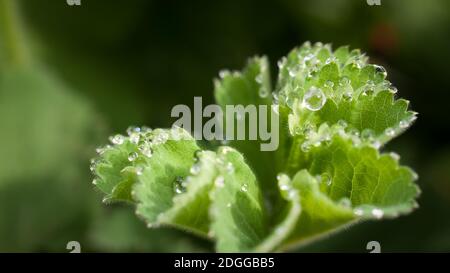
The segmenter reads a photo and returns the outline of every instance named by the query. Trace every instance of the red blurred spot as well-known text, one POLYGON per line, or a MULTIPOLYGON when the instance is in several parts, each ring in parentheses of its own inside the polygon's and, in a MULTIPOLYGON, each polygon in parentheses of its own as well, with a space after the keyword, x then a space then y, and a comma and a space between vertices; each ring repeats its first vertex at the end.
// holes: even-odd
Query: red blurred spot
POLYGON ((385 22, 379 23, 373 26, 373 27, 369 33, 369 44, 372 50, 377 53, 383 55, 391 55, 397 50, 399 38, 397 29, 391 24, 385 22))

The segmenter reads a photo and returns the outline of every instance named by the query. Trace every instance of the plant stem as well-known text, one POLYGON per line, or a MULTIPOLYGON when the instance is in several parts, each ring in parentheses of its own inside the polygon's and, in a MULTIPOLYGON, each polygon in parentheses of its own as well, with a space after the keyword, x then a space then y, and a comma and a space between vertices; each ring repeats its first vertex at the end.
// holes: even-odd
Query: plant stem
POLYGON ((29 54, 26 46, 20 18, 17 6, 17 0, 0 0, 0 52, 2 59, 2 63, 9 65, 14 65, 18 66, 23 65, 29 62, 29 54))

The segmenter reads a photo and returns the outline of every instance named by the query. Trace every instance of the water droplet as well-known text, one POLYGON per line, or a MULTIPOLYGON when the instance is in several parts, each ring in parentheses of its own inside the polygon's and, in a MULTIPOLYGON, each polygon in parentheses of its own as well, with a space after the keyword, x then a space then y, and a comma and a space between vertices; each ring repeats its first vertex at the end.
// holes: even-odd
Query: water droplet
POLYGON ((305 142, 301 144, 301 150, 306 153, 307 152, 309 152, 311 148, 311 145, 307 142, 305 142))
POLYGON ((374 94, 374 90, 372 89, 366 89, 363 93, 364 96, 370 96, 374 94))
POLYGON ((349 125, 348 124, 344 119, 343 121, 342 119, 338 121, 338 125, 344 128, 345 128, 349 125))
POLYGON ((332 182, 332 180, 331 176, 327 173, 323 173, 320 177, 321 184, 322 183, 323 183, 328 186, 331 186, 332 182))
POLYGON ((227 206, 229 209, 231 207, 231 203, 227 203, 226 207, 227 206))
POLYGON ((149 144, 145 144, 145 145, 139 147, 139 149, 143 155, 147 157, 147 158, 151 158, 153 154, 153 153, 152 149, 151 149, 149 144))
POLYGON ((262 74, 258 74, 255 78, 255 81, 260 84, 262 84, 263 80, 263 75, 262 74))
POLYGON ((122 135, 119 134, 115 135, 116 136, 110 138, 110 140, 113 144, 118 145, 120 145, 124 143, 124 137, 122 135))
POLYGON ((183 185, 183 178, 179 176, 177 176, 174 181, 173 188, 174 186, 174 191, 176 194, 180 194, 186 191, 185 187, 183 185))
POLYGON ((201 168, 199 164, 195 164, 191 167, 190 172, 192 175, 196 175, 200 173, 201 168))
POLYGON ((364 215, 364 211, 363 210, 358 208, 359 209, 355 209, 354 212, 354 214, 357 216, 363 216, 364 215))
POLYGON ((325 104, 327 99, 325 95, 321 89, 315 87, 311 87, 306 93, 304 96, 303 101, 303 105, 308 109, 312 111, 317 111, 321 109, 324 105, 325 104))
POLYGON ((93 179, 92 183, 93 185, 97 185, 98 184, 98 180, 97 179, 93 179))
POLYGON ((375 134, 373 130, 369 129, 364 129, 361 134, 361 137, 365 140, 371 140, 373 139, 375 134))
POLYGON ((399 154, 398 154, 394 152, 390 152, 389 154, 391 158, 395 159, 394 160, 398 161, 400 158, 399 154))
POLYGON ((231 147, 225 146, 227 147, 222 147, 221 152, 221 153, 225 155, 226 154, 232 151, 233 149, 231 147))
POLYGON ((153 141, 154 144, 156 145, 163 144, 168 140, 169 136, 167 132, 163 131, 161 132, 157 135, 155 137, 153 141))
POLYGON ((375 209, 372 209, 371 213, 375 218, 380 219, 384 216, 384 214, 383 210, 377 208, 373 208, 375 209))
POLYGON ((329 80, 327 80, 324 85, 324 87, 332 89, 330 88, 333 88, 334 84, 334 82, 329 80))
POLYGON ((132 132, 129 136, 130 140, 130 142, 134 144, 138 144, 140 139, 140 134, 136 132, 132 132))
POLYGON ((379 149, 381 146, 381 142, 379 141, 374 141, 372 144, 372 145, 375 149, 379 149))
POLYGON ((339 85, 344 86, 345 86, 349 85, 351 81, 350 80, 348 77, 345 76, 341 78, 339 82, 339 85))
POLYGON ((348 91, 343 94, 343 99, 347 101, 351 101, 353 97, 353 96, 351 91, 348 91))
POLYGON ((390 128, 387 128, 385 131, 385 133, 386 135, 391 137, 395 135, 395 133, 394 129, 390 128))
POLYGON ((265 87, 263 87, 259 89, 258 94, 261 98, 266 98, 269 94, 269 93, 265 87))
POLYGON ((241 191, 246 192, 248 191, 248 185, 247 184, 243 184, 241 187, 241 191))
POLYGON ((283 182, 280 186, 280 188, 282 191, 286 191, 290 189, 290 186, 288 184, 284 183, 283 182))
POLYGON ((409 127, 409 122, 406 120, 401 120, 399 124, 400 128, 404 129, 408 127, 409 127))
POLYGON ((374 65, 375 69, 375 70, 377 73, 381 73, 385 78, 387 74, 387 73, 386 69, 382 66, 378 65, 374 65))
POLYGON ((336 57, 330 57, 326 59, 325 64, 329 64, 333 62, 336 62, 336 57))
POLYGON ((128 127, 126 131, 129 136, 130 136, 134 133, 140 133, 141 131, 141 129, 139 127, 131 126, 129 127, 128 127))
POLYGON ((223 176, 218 176, 215 180, 214 182, 215 186, 220 188, 224 187, 224 183, 225 181, 223 176))
POLYGON ((341 198, 338 203, 339 205, 344 207, 349 208, 352 206, 352 203, 350 199, 346 197, 342 198, 341 198))
POLYGON ((143 168, 141 167, 136 167, 135 172, 137 173, 135 174, 139 176, 143 174, 143 168))
POLYGON ((277 63, 278 68, 281 69, 283 68, 287 60, 286 57, 284 57, 280 59, 277 63))
POLYGON ((90 169, 91 172, 94 172, 97 166, 97 161, 95 160, 91 160, 90 169))
POLYGON ((220 70, 219 72, 219 76, 222 80, 223 79, 227 76, 231 74, 230 73, 228 70, 220 70))
POLYGON ((288 72, 290 77, 295 77, 297 73, 297 70, 294 68, 288 68, 288 72))
POLYGON ((279 96, 277 92, 273 92, 272 95, 272 97, 274 104, 278 104, 279 96))
POLYGON ((394 86, 390 86, 389 90, 392 94, 396 94, 398 91, 398 89, 394 86))
POLYGON ((228 162, 226 166, 226 169, 228 173, 230 173, 234 172, 234 165, 230 162, 228 162))
POLYGON ((315 59, 315 55, 311 53, 309 54, 304 57, 304 61, 306 62, 313 61, 311 60, 315 59))
POLYGON ((139 156, 138 153, 134 152, 131 152, 128 156, 128 160, 131 162, 135 161, 138 157, 139 156))
POLYGON ((360 135, 360 134, 359 130, 355 128, 351 128, 348 132, 349 134, 355 137, 359 137, 360 135))

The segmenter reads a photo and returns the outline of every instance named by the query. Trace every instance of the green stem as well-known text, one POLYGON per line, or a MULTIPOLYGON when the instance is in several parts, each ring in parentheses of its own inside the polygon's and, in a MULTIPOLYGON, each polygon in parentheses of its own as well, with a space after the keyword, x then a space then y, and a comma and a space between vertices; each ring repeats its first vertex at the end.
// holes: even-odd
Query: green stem
POLYGON ((17 6, 17 0, 0 0, 0 47, 2 58, 2 63, 9 65, 25 65, 29 60, 29 56, 25 41, 17 6))

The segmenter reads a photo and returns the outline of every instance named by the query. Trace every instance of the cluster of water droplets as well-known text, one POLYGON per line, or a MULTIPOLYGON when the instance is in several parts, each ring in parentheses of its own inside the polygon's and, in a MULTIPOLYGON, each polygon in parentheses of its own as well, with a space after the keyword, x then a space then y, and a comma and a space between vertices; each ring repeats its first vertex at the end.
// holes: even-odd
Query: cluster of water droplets
POLYGON ((304 152, 309 152, 311 148, 320 146, 323 144, 327 144, 331 142, 332 132, 326 123, 321 125, 317 130, 314 125, 310 124, 306 124, 302 127, 297 127, 297 134, 303 135, 303 140, 300 145, 300 149, 304 152))
MULTIPOLYGON (((98 165, 106 158, 105 153, 117 151, 120 152, 128 151, 127 160, 132 163, 133 168, 132 168, 137 175, 142 175, 145 164, 141 164, 143 160, 148 159, 152 157, 155 146, 163 144, 170 139, 181 139, 190 135, 185 132, 182 128, 176 127, 172 128, 169 130, 161 130, 163 129, 153 130, 148 127, 140 127, 130 126, 126 131, 128 135, 117 134, 110 137, 109 139, 111 143, 105 146, 97 148, 96 151, 99 157, 91 160, 90 170, 95 174, 98 165)), ((99 179, 95 178, 93 182, 95 184, 99 183, 99 179)))
MULTIPOLYGON (((375 206, 369 205, 362 205, 353 209, 353 212, 355 216, 360 217, 364 217, 377 219, 381 219, 386 216, 386 213, 384 209, 375 206)), ((389 216, 393 216, 393 217, 397 216, 397 212, 394 212, 389 214, 389 216)))
POLYGON ((268 75, 267 69, 268 69, 266 62, 261 61, 260 64, 260 70, 256 77, 255 78, 256 83, 259 85, 258 95, 262 98, 266 98, 270 95, 271 91, 272 90, 269 90, 266 82, 264 82, 265 78, 265 75, 268 75))
POLYGON ((290 178, 287 174, 283 173, 279 173, 277 176, 278 187, 283 197, 287 198, 288 200, 292 200, 297 202, 299 200, 298 191, 298 190, 293 187, 292 182, 290 178))

